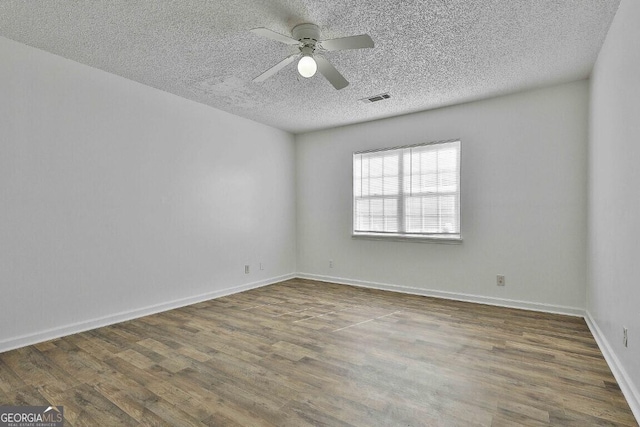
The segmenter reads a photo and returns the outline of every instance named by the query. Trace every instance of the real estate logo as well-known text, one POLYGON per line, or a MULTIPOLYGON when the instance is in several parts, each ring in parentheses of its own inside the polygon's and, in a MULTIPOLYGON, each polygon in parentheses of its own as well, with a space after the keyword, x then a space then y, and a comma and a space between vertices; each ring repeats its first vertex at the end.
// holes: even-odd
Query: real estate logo
POLYGON ((0 427, 62 427, 64 422, 63 410, 63 406, 0 406, 0 427))

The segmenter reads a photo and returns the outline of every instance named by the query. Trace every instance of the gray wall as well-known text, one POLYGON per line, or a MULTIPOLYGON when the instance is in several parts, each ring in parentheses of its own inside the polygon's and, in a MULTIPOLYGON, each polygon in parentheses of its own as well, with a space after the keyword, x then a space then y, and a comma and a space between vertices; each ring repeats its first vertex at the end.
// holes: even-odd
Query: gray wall
POLYGON ((0 351, 4 349, 163 308, 204 295, 213 296, 237 286, 266 281, 295 272, 295 151, 293 135, 246 120, 2 38, 0 40, 0 213, 0 351), (252 264, 251 274, 244 275, 244 263, 252 264))
POLYGON ((579 313, 584 310, 586 261, 586 214, 588 81, 573 83, 389 119, 304 134, 297 137, 298 271, 310 277, 375 286, 389 284, 419 293, 430 290, 440 295, 491 302, 521 305, 504 299, 534 303, 533 308, 579 313), (352 152, 363 150, 458 138, 462 140, 461 211, 463 243, 458 245, 352 239, 352 152), (496 274, 506 274, 506 287, 496 287, 496 274))
POLYGON ((622 0, 620 6, 598 58, 591 80, 590 136, 589 141, 589 271, 587 312, 590 318, 597 325, 605 350, 609 351, 609 363, 620 370, 618 377, 636 416, 640 421, 640 151, 640 0, 622 0), (623 347, 623 327, 628 328, 628 347, 623 347), (620 381, 623 376, 627 383, 620 381))

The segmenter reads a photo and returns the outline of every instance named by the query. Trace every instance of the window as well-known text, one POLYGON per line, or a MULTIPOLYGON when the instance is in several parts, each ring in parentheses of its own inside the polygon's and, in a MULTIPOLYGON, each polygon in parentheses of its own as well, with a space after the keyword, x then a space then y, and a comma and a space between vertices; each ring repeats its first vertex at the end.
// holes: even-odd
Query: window
POLYGON ((354 153, 353 158, 353 236, 424 238, 451 240, 460 240, 460 141, 446 141, 419 145, 354 153))

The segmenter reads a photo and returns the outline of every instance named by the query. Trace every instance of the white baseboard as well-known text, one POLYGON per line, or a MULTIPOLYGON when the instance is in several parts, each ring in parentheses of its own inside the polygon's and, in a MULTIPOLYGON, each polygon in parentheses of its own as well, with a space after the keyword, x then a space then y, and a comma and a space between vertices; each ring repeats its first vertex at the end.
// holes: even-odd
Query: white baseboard
POLYGON ((403 293, 453 300, 477 303, 497 306, 530 310, 581 317, 584 317, 584 309, 576 307, 563 306, 492 297, 481 296, 477 295, 420 288, 404 286, 337 277, 303 273, 296 273, 298 278, 308 279, 382 290, 386 290, 403 293))
POLYGON ((589 312, 590 311, 586 311, 585 316, 585 320, 601 351, 625 397, 637 421, 640 423, 640 393, 637 388, 629 378, 629 376, 617 357, 610 344, 589 312))
POLYGON ((297 273, 279 276, 207 293, 106 316, 50 329, 35 333, 7 339, 0 341, 0 353, 14 349, 89 330, 205 301, 261 287, 295 278, 300 278, 410 294, 521 309, 584 317, 587 324, 622 391, 636 419, 640 421, 640 394, 617 357, 609 343, 588 311, 575 307, 537 303, 469 294, 410 287, 329 276, 304 273, 297 273))
POLYGON ((295 273, 280 276, 223 289, 203 294, 154 305, 97 318, 57 327, 35 333, 7 339, 0 341, 0 353, 14 349, 89 330, 110 325, 161 312, 229 295, 295 278, 295 273))

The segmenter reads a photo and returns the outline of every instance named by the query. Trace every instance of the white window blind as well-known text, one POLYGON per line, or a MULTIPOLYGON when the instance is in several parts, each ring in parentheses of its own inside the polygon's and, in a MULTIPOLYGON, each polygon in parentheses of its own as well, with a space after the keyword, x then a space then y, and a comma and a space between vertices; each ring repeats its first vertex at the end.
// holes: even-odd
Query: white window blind
POLYGON ((460 141, 447 141, 420 145, 354 153, 353 158, 353 235, 424 237, 460 239, 460 141))

